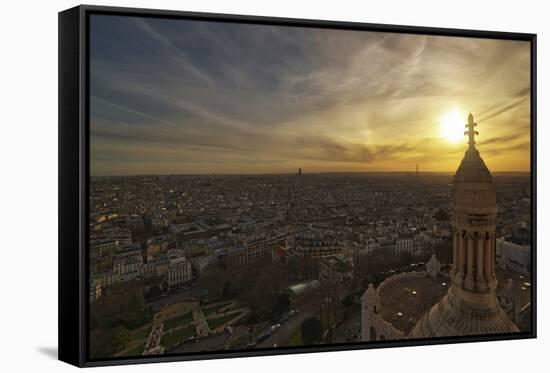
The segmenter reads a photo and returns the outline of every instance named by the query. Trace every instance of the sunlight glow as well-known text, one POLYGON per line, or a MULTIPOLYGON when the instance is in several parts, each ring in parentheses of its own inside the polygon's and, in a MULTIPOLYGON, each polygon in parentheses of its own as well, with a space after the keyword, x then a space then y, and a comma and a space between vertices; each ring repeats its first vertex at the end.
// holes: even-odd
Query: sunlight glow
POLYGON ((440 135, 449 142, 455 143, 459 141, 464 138, 464 126, 467 120, 466 116, 460 111, 456 109, 448 112, 441 117, 440 124, 440 135))

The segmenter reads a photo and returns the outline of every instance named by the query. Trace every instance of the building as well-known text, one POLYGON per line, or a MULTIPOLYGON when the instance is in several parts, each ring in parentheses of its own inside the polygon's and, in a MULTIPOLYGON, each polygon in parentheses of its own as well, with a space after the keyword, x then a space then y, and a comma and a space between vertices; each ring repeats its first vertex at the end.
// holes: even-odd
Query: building
POLYGON ((404 234, 397 238, 395 244, 395 253, 398 255, 408 254, 412 255, 416 253, 417 246, 416 248, 413 235, 408 234, 404 234))
POLYGON ((122 247, 117 249, 115 255, 116 258, 122 258, 139 257, 137 256, 142 257, 142 253, 140 244, 139 243, 135 243, 133 244, 128 246, 122 247))
POLYGON ((116 258, 113 263, 113 272, 118 275, 125 275, 132 272, 141 272, 143 265, 143 260, 141 255, 137 255, 135 256, 126 257, 120 258, 116 258))
POLYGON ((97 273, 93 274, 90 279, 90 283, 95 285, 99 285, 101 288, 105 288, 110 286, 118 281, 118 276, 111 270, 106 270, 108 271, 104 271, 97 273))
POLYGON ((469 138, 469 145, 454 177, 451 203, 454 211, 453 222, 453 264, 451 272, 451 285, 446 295, 435 305, 424 316, 416 325, 411 334, 411 338, 420 338, 516 332, 520 331, 499 304, 496 293, 497 285, 495 270, 496 212, 496 191, 492 176, 475 146, 476 125, 471 114, 469 114, 466 134, 469 138))
POLYGON ((325 237, 309 236, 307 237, 300 237, 295 240, 295 249, 300 252, 313 258, 318 258, 336 255, 341 254, 343 246, 336 238, 328 236, 325 237))
POLYGON ((167 273, 167 279, 169 287, 175 287, 187 284, 191 282, 193 278, 191 263, 182 253, 179 252, 175 253, 169 253, 169 265, 167 273))
POLYGON ((530 245, 521 245, 501 239, 496 239, 496 264, 501 268, 506 270, 510 269, 519 272, 529 272, 531 264, 531 249, 530 245))
POLYGON ((134 244, 117 249, 115 256, 113 259, 113 273, 119 276, 119 281, 121 276, 128 277, 127 275, 135 272, 140 273, 142 270, 143 262, 143 258, 140 244, 134 243, 134 244))
MULTIPOLYGON (((426 266, 426 271, 402 273, 388 278, 376 288, 371 284, 362 296, 361 337, 364 341, 411 338, 424 338, 518 332, 518 328, 508 316, 526 308, 519 304, 511 305, 513 301, 507 301, 507 311, 501 307, 497 294, 497 281, 495 272, 496 218, 496 191, 492 176, 475 146, 474 136, 478 134, 474 129, 477 124, 469 114, 466 134, 469 138, 469 145, 453 179, 451 202, 454 211, 452 229, 453 251, 453 264, 449 276, 442 274, 438 260, 433 256, 426 266)), ((504 299, 510 300, 510 285, 501 291, 504 299)))
POLYGON ((112 239, 104 238, 100 238, 102 239, 97 239, 91 240, 89 248, 91 256, 108 256, 117 249, 118 245, 116 240, 112 239))
POLYGON ((167 236, 162 235, 160 236, 156 236, 149 239, 146 244, 146 251, 147 261, 167 251, 169 246, 170 241, 167 236))
POLYGON ((321 283, 326 281, 329 282, 342 283, 353 278, 353 264, 349 260, 345 260, 343 256, 339 255, 337 256, 333 256, 320 258, 319 269, 319 280, 321 283))
POLYGON ((92 303, 96 301, 101 297, 102 291, 101 285, 97 283, 91 282, 90 285, 89 298, 89 302, 92 303))
POLYGON ((499 301, 502 308, 513 322, 522 330, 529 330, 531 319, 531 306, 530 297, 526 300, 521 298, 527 298, 528 290, 525 286, 526 282, 521 282, 508 278, 498 295, 499 301))
POLYGON ((247 258, 247 249, 243 246, 235 246, 233 247, 229 247, 217 250, 216 254, 219 265, 220 268, 230 270, 236 269, 242 267, 248 263, 247 258))
POLYGON ((169 230, 172 235, 176 238, 182 240, 195 239, 208 238, 210 226, 204 223, 194 223, 176 224, 171 226, 169 230))
POLYGON ((406 336, 397 329, 389 322, 384 319, 381 314, 382 307, 381 304, 381 297, 378 291, 374 288, 373 284, 369 284, 367 289, 361 298, 362 305, 361 322, 361 341, 371 341, 391 339, 402 339, 406 336))
POLYGON ((131 214, 133 215, 128 216, 125 221, 126 225, 131 231, 135 233, 142 232, 144 231, 145 225, 142 217, 136 214, 131 214))
POLYGON ((147 261, 147 263, 143 265, 142 269, 143 273, 143 276, 148 278, 153 277, 160 277, 164 276, 168 272, 170 264, 169 259, 163 256, 159 256, 147 261))
POLYGON ((255 262, 262 262, 267 263, 271 261, 271 253, 273 244, 265 237, 254 237, 243 242, 246 249, 246 256, 247 254, 246 263, 255 262))
POLYGON ((218 259, 215 255, 211 254, 201 253, 200 255, 196 255, 191 257, 191 263, 194 270, 197 276, 199 276, 203 273, 208 271, 213 270, 218 268, 218 259))

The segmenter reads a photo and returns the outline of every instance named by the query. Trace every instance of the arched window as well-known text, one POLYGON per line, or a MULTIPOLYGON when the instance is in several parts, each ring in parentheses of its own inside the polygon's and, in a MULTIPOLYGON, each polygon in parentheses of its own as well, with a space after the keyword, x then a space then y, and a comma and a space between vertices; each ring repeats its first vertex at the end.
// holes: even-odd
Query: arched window
POLYGON ((370 330, 370 341, 376 341, 376 330, 371 325, 370 330))

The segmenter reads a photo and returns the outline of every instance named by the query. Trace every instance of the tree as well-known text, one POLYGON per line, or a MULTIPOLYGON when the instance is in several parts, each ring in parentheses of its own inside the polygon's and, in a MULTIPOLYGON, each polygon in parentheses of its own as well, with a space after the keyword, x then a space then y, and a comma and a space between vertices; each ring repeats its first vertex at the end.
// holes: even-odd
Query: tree
POLYGON ((149 311, 145 306, 143 294, 142 292, 137 292, 130 295, 130 296, 127 300, 127 304, 125 312, 120 315, 119 321, 126 327, 130 329, 134 329, 148 322, 151 316, 149 311))
POLYGON ((354 298, 352 294, 347 294, 342 301, 343 306, 347 308, 353 306, 354 302, 354 298))
POLYGON ((169 285, 167 280, 165 279, 167 278, 163 278, 161 284, 161 290, 163 291, 167 291, 169 289, 169 285))
POLYGON ((90 331, 90 354, 92 358, 102 358, 110 356, 115 352, 115 348, 113 342, 112 330, 100 329, 95 329, 90 331))
POLYGON ((116 350, 120 350, 126 347, 127 344, 130 339, 130 333, 124 326, 120 325, 119 324, 112 332, 112 342, 115 349, 116 350))
POLYGON ((348 289, 347 285, 334 276, 329 276, 322 281, 317 291, 320 311, 319 318, 322 334, 324 333, 330 340, 332 330, 344 316, 343 304, 341 300, 348 289))
POLYGON ((275 321, 285 312, 290 308, 290 300, 287 294, 285 294, 286 280, 282 266, 275 264, 262 266, 252 266, 242 270, 235 277, 235 285, 239 290, 239 298, 243 301, 248 304, 252 311, 253 317, 250 319, 265 321, 275 321))
POLYGON ((220 298, 227 282, 231 280, 233 276, 227 271, 223 270, 211 270, 213 271, 208 271, 200 275, 196 284, 196 288, 207 290, 209 299, 216 299, 220 298))
POLYGON ((275 300, 274 309, 274 314, 276 317, 280 317, 283 313, 288 312, 290 308, 290 298, 288 293, 282 293, 277 296, 275 300))
POLYGON ((312 345, 316 344, 320 342, 322 337, 322 330, 320 321, 314 317, 310 317, 303 322, 301 326, 301 330, 302 340, 304 345, 312 345))
POLYGON ((162 291, 161 291, 160 287, 156 286, 152 286, 146 291, 145 296, 145 298, 150 299, 155 298, 161 295, 162 291))
POLYGON ((448 213, 445 209, 441 208, 435 213, 434 218, 439 221, 449 221, 450 219, 450 217, 448 213))

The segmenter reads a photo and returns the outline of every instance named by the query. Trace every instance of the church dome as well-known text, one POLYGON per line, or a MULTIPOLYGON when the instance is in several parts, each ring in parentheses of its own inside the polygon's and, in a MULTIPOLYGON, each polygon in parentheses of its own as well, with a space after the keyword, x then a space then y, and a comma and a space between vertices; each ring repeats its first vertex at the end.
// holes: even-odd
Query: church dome
POLYGON ((453 179, 454 184, 467 183, 494 183, 490 172, 482 158, 481 158, 478 150, 474 148, 470 148, 465 153, 465 155, 460 164, 453 179))
POLYGON ((475 213, 480 210, 487 209, 492 210, 496 205, 496 191, 491 173, 475 147, 475 143, 474 136, 479 134, 474 129, 477 124, 473 122, 473 117, 470 113, 467 126, 468 130, 464 134, 469 136, 469 146, 455 174, 453 181, 452 202, 456 209, 461 207, 475 213))
POLYGON ((494 255, 497 207, 496 202, 496 189, 490 172, 475 146, 474 136, 479 134, 474 130, 477 125, 469 114, 466 134, 469 138, 468 147, 454 177, 452 196, 453 214, 453 267, 450 275, 451 283, 448 293, 419 320, 410 334, 411 338, 422 338, 518 332, 518 328, 507 316, 504 310, 500 307, 496 294, 497 279, 494 270, 495 259, 494 255))
POLYGON ((467 150, 463 159, 453 179, 452 203, 455 207, 462 206, 472 211, 496 206, 496 191, 491 174, 476 148, 472 148, 467 150))
POLYGON ((484 312, 469 312, 469 310, 462 308, 453 295, 451 290, 442 300, 435 305, 420 319, 411 332, 410 338, 426 338, 477 335, 495 334, 519 332, 518 328, 508 317, 505 312, 500 306, 484 312))

